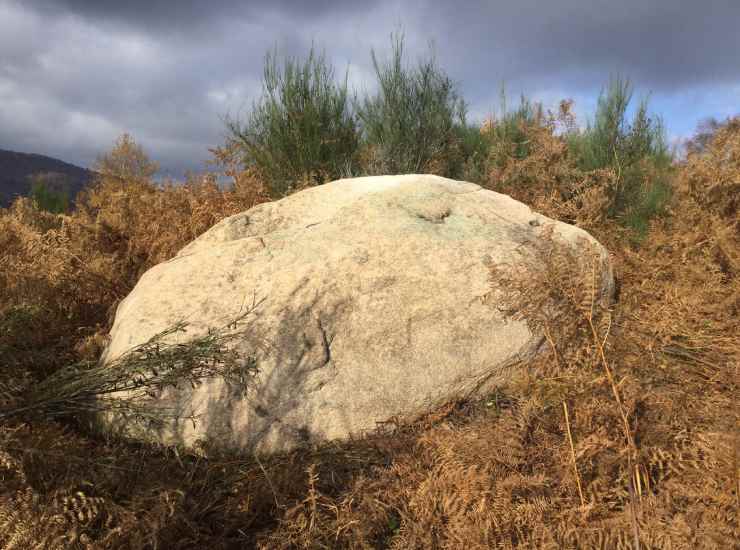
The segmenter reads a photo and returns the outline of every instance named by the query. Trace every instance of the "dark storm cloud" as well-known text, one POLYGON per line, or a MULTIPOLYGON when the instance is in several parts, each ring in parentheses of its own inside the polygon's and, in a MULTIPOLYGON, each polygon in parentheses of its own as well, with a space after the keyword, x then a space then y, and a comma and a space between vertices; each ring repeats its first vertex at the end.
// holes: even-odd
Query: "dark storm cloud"
POLYGON ((438 32, 437 36, 455 35, 445 57, 466 58, 466 73, 472 75, 474 71, 505 73, 511 78, 533 81, 574 78, 585 84, 595 75, 620 71, 657 90, 665 90, 707 82, 736 81, 740 75, 737 54, 740 50, 740 3, 735 0, 709 0, 702 2, 667 0, 634 1, 586 0, 491 2, 473 0, 465 3, 466 10, 456 9, 452 3, 442 3, 425 17, 438 32))
POLYGON ((113 0, 39 0, 38 6, 53 14, 71 14, 96 20, 114 21, 138 27, 167 29, 171 31, 190 30, 230 17, 260 18, 269 13, 290 13, 294 16, 309 19, 321 17, 329 11, 336 12, 354 11, 359 8, 365 9, 373 3, 361 0, 338 2, 327 0, 280 0, 264 1, 224 0, 211 1, 205 0, 133 0, 129 1, 113 0))
POLYGON ((43 153, 87 165, 123 131, 128 131, 172 174, 181 175, 183 170, 201 168, 210 147, 223 143, 223 115, 243 115, 260 93, 264 53, 277 46, 280 54, 305 56, 312 42, 325 51, 340 78, 349 66, 350 84, 359 90, 375 88, 370 49, 374 48, 382 60, 390 53, 390 32, 403 27, 408 63, 428 54, 428 43, 433 40, 439 65, 459 83, 476 119, 496 105, 502 81, 513 96, 520 91, 548 102, 572 96, 585 112, 611 73, 629 76, 641 93, 653 91, 653 108, 663 108, 672 133, 686 133, 701 116, 729 113, 740 105, 740 31, 740 2, 734 0, 677 1, 544 0, 440 2, 413 0, 402 1, 176 0, 0 0, 0 148, 43 153))

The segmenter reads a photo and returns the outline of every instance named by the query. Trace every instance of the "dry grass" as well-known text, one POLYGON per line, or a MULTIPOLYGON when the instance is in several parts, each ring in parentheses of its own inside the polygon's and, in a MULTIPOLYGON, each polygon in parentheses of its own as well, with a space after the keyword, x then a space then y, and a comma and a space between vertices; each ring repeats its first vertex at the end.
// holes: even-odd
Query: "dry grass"
MULTIPOLYGON (((0 285, 4 290, 0 300, 0 349, 11 355, 13 363, 31 365, 43 375, 49 374, 56 364, 82 359, 96 359, 118 302, 128 294, 142 273, 152 266, 171 258, 184 246, 224 217, 244 210, 268 199, 252 174, 227 171, 234 181, 233 191, 222 191, 211 177, 193 178, 181 187, 170 184, 159 187, 148 181, 123 181, 113 176, 102 177, 94 188, 79 198, 75 212, 67 217, 36 210, 27 199, 18 200, 0 218, 0 285), (46 358, 33 351, 41 349, 48 351, 46 358)), ((228 152, 222 152, 220 161, 229 163, 228 152)))
MULTIPOLYGON (((99 439, 59 422, 9 419, 0 426, 0 545, 4 548, 408 548, 637 548, 682 548, 733 548, 739 539, 740 481, 738 424, 739 305, 737 187, 740 176, 740 118, 720 130, 707 148, 681 165, 670 216, 652 222, 649 237, 636 249, 625 230, 603 215, 611 174, 578 173, 553 133, 534 133, 531 156, 503 167, 490 184, 527 179, 532 187, 512 186, 510 192, 543 212, 586 227, 610 250, 618 281, 618 299, 613 305, 594 295, 594 258, 566 258, 556 238, 533 244, 529 251, 543 260, 523 278, 505 266, 492 266, 492 290, 507 289, 508 302, 495 301, 512 315, 521 315, 547 335, 549 350, 485 400, 452 403, 409 425, 396 425, 367 439, 262 459, 215 454, 210 460, 178 450, 99 439)), ((47 377, 58 359, 40 371, 30 349, 60 350, 57 359, 74 355, 95 321, 104 333, 108 310, 147 266, 162 260, 220 216, 245 206, 232 196, 207 187, 200 191, 117 188, 112 184, 97 203, 98 212, 64 218, 36 213, 21 202, 1 217, 2 283, 8 287, 6 308, 46 307, 45 314, 15 315, 0 340, 18 375, 9 379, 0 398, 19 399, 30 380, 47 377), (65 319, 65 334, 54 333, 52 319, 65 319), (157 226, 166 211, 170 224, 157 226)))
POLYGON ((555 129, 561 125, 568 126, 571 116, 566 103, 558 117, 553 116, 531 123, 520 121, 520 131, 527 137, 528 155, 519 159, 514 153, 516 144, 503 142, 497 145, 506 149, 494 151, 496 162, 492 163, 488 176, 487 187, 509 195, 550 217, 591 230, 607 221, 611 192, 617 181, 616 173, 609 169, 586 171, 580 170, 566 141, 555 134, 555 129))

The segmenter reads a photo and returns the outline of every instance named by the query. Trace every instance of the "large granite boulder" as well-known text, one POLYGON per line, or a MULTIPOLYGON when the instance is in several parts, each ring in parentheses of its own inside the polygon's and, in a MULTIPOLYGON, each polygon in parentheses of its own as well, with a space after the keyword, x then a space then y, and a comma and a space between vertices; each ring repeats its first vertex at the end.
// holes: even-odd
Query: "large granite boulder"
MULTIPOLYGON (((526 260, 522 250, 541 239, 545 226, 554 222, 557 238, 577 248, 596 247, 603 256, 602 294, 614 291, 607 253, 586 231, 541 216, 515 200, 472 184, 428 175, 407 175, 346 179, 311 188, 224 219, 179 252, 178 256, 147 271, 127 298, 120 304, 102 362, 108 363, 184 318, 189 324, 183 341, 228 323, 254 295, 264 298, 234 349, 258 358, 259 373, 247 393, 236 393, 220 378, 210 379, 200 386, 165 390, 158 398, 200 416, 198 423, 173 421, 163 429, 149 431, 123 426, 123 432, 166 444, 178 443, 190 447, 199 439, 225 449, 262 453, 284 451, 305 444, 362 436, 392 417, 411 418, 455 398, 489 390, 508 376, 506 367, 541 350, 543 336, 531 333, 524 322, 508 320, 480 298, 490 291, 488 262, 515 264, 526 260)), ((107 415, 102 422, 109 429, 116 428, 116 418, 107 415)))

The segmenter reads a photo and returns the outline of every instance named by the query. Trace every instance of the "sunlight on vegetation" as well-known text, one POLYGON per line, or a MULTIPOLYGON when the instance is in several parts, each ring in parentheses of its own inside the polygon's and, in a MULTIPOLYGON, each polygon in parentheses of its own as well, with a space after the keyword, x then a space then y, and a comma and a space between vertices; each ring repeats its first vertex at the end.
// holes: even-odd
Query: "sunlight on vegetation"
POLYGON ((125 133, 117 139, 111 151, 98 157, 93 169, 104 179, 116 179, 122 182, 131 183, 131 182, 144 183, 149 182, 159 169, 158 163, 152 161, 131 135, 125 133))
POLYGON ((238 151, 244 166, 261 176, 273 200, 300 189, 348 176, 417 173, 431 173, 522 194, 530 192, 520 186, 538 185, 539 172, 553 172, 543 161, 565 165, 582 180, 590 174, 610 183, 602 185, 607 201, 605 214, 632 229, 636 244, 646 237, 651 219, 664 214, 670 201, 673 158, 667 147, 662 120, 649 116, 647 98, 639 103, 630 123, 627 118, 633 90, 629 80, 613 77, 599 98, 594 118, 580 129, 572 113, 572 102, 563 101, 557 114, 521 95, 518 107, 509 109, 504 88, 500 89, 500 111, 486 120, 483 125, 467 123, 467 107, 457 88, 431 56, 410 68, 404 64, 402 33, 391 35, 392 57, 383 64, 372 50, 371 55, 379 87, 375 96, 351 99, 347 87, 347 74, 342 84, 333 82, 334 69, 312 49, 305 61, 288 59, 280 70, 276 51, 266 56, 262 96, 244 123, 228 118, 229 148, 238 151), (563 154, 552 154, 563 143, 563 154))
POLYGON ((506 94, 503 85, 500 94, 500 114, 496 117, 488 118, 485 130, 491 142, 491 162, 500 167, 510 158, 522 161, 527 158, 531 151, 530 130, 544 126, 546 122, 542 104, 533 103, 522 94, 519 105, 515 110, 508 109, 506 94))
POLYGON ((459 96, 455 84, 437 67, 434 57, 420 62, 415 69, 405 69, 403 61, 403 35, 397 34, 392 37, 392 59, 383 65, 378 60, 374 50, 370 53, 380 89, 375 97, 368 97, 358 104, 357 110, 363 132, 364 144, 368 156, 366 172, 371 175, 388 174, 435 173, 445 174, 455 141, 456 126, 465 124, 465 104, 459 96))
POLYGON ((571 134, 569 145, 574 150, 579 167, 584 170, 611 169, 617 174, 615 184, 611 191, 610 215, 624 218, 628 226, 637 230, 644 237, 649 220, 656 215, 662 213, 670 197, 670 185, 667 180, 672 158, 667 146, 662 119, 648 117, 648 99, 641 100, 630 124, 627 120, 627 111, 632 98, 632 87, 629 81, 618 77, 611 79, 606 91, 599 98, 594 119, 583 132, 571 134), (655 170, 662 172, 648 181, 647 175, 655 176, 655 170))
MULTIPOLYGON (((432 57, 409 69, 403 65, 403 40, 395 35, 391 60, 383 65, 371 51, 380 90, 373 97, 351 98, 346 83, 334 83, 332 67, 312 49, 306 60, 287 60, 280 70, 275 53, 266 55, 263 94, 244 123, 229 119, 227 143, 213 149, 213 172, 189 177, 185 183, 153 181, 159 167, 127 133, 98 159, 94 184, 77 197, 64 197, 40 177, 30 193, 0 212, 0 542, 2 548, 515 548, 665 547, 730 548, 738 541, 737 365, 740 360, 740 253, 740 117, 702 125, 679 163, 668 150, 662 120, 650 114, 645 98, 629 118, 632 87, 628 80, 613 78, 600 96, 594 117, 579 128, 569 99, 550 110, 524 97, 510 110, 502 90, 500 110, 481 124, 467 122, 465 102, 432 57), (125 388, 141 399, 174 384, 220 375, 243 387, 260 366, 226 347, 233 334, 214 332, 181 346, 160 346, 155 338, 118 362, 116 371, 98 364, 117 308, 146 270, 168 259, 223 218, 302 189, 348 175, 425 172, 466 180, 509 195, 545 215, 586 229, 610 250, 619 288, 616 304, 596 303, 593 258, 569 256, 545 237, 535 248, 540 259, 526 275, 491 266, 491 288, 507 288, 510 310, 545 335, 545 351, 504 384, 490 400, 454 402, 390 433, 262 460, 214 451, 206 458, 184 450, 102 437, 85 429, 85 414, 107 407, 147 419, 158 416, 135 401, 107 402, 105 396, 125 388), (232 182, 226 189, 216 184, 219 177, 232 182)), ((185 329, 180 323, 158 336, 185 329)))
POLYGON ((294 191, 297 183, 317 184, 339 178, 343 173, 353 173, 358 138, 347 89, 346 76, 343 86, 333 83, 333 69, 327 65, 323 54, 317 56, 312 47, 306 61, 287 59, 282 70, 277 67, 277 53, 268 53, 265 60, 263 97, 254 104, 248 121, 243 124, 236 120, 228 120, 227 125, 232 138, 242 149, 245 166, 255 166, 267 183, 272 198, 279 198, 294 191))

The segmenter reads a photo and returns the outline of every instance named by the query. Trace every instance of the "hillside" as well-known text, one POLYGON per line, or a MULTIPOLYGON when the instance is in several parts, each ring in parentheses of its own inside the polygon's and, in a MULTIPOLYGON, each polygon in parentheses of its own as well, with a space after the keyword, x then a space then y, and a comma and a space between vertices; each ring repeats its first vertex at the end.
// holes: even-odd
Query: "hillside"
POLYGON ((38 154, 14 152, 0 149, 0 207, 4 208, 9 206, 17 195, 25 196, 29 193, 30 187, 29 176, 37 174, 55 174, 54 180, 60 187, 68 192, 69 199, 73 200, 77 193, 91 181, 93 175, 91 171, 62 161, 54 158, 38 154))

